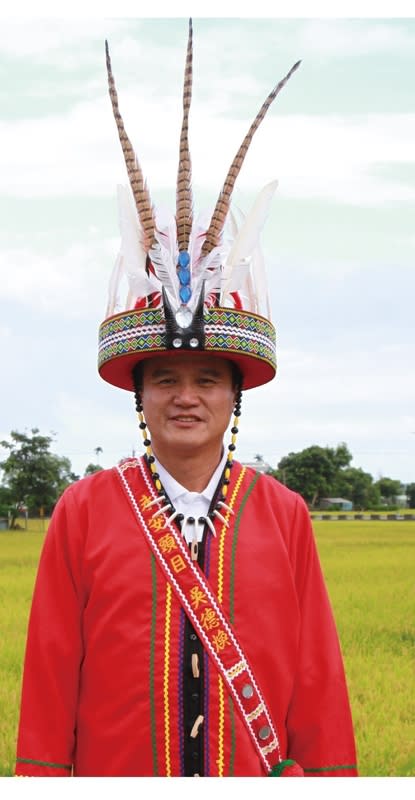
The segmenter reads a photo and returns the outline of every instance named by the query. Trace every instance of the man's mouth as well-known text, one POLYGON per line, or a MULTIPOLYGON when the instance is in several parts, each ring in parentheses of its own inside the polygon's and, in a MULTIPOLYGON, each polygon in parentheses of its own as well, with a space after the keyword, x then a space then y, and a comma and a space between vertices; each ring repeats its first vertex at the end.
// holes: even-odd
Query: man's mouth
POLYGON ((195 416, 181 415, 177 415, 171 418, 174 421, 186 423, 199 422, 200 418, 195 416))

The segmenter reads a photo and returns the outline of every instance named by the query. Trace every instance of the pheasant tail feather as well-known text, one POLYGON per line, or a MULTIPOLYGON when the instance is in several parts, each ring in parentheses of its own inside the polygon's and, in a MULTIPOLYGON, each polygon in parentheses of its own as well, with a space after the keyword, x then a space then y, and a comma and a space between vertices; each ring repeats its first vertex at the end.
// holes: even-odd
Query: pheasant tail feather
POLYGON ((144 244, 148 250, 154 242, 155 219, 149 193, 143 175, 141 168, 129 138, 125 130, 124 124, 119 110, 118 97, 112 72, 109 52, 108 41, 105 42, 106 52, 106 57, 109 91, 113 112, 117 127, 121 145, 132 190, 137 209, 144 233, 144 244))
POLYGON ((188 250, 189 240, 193 222, 192 194, 191 185, 191 161, 188 137, 188 121, 192 92, 192 22, 190 18, 189 23, 189 31, 183 93, 183 116, 180 143, 179 166, 177 180, 176 207, 177 236, 179 251, 188 250))
POLYGON ((242 143, 232 163, 217 201, 202 250, 202 255, 206 255, 209 251, 219 243, 221 235, 229 209, 231 197, 235 182, 241 168, 254 134, 265 116, 269 107, 295 71, 297 70, 301 62, 297 61, 287 74, 275 87, 265 100, 242 143))

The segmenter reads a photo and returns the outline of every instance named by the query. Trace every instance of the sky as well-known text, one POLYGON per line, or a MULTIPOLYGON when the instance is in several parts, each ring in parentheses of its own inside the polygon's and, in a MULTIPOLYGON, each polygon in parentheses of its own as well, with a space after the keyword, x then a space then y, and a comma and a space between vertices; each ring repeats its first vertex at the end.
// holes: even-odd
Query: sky
MULTIPOLYGON (((195 209, 212 208, 229 166, 255 114, 273 86, 299 58, 302 65, 278 97, 255 136, 235 187, 234 203, 247 212, 260 188, 275 178, 280 183, 262 236, 277 340, 278 374, 271 384, 245 392, 237 450, 238 459, 250 461, 259 453, 274 468, 283 456, 312 445, 333 446, 346 441, 353 456, 352 464, 374 475, 415 482, 414 273, 415 237, 415 112, 413 82, 415 71, 415 20, 395 7, 397 16, 308 15, 240 17, 225 2, 219 10, 193 14, 194 76, 190 129, 195 209)), ((3 19, 0 28, 0 337, 2 378, 0 436, 37 427, 44 434, 54 433, 53 451, 68 457, 79 476, 92 461, 108 467, 141 448, 132 394, 104 383, 97 373, 97 332, 106 310, 108 282, 120 246, 116 188, 128 180, 107 91, 104 42, 108 38, 123 120, 141 162, 155 205, 174 206, 188 9, 171 17, 122 15, 116 16, 67 15, 3 19)))

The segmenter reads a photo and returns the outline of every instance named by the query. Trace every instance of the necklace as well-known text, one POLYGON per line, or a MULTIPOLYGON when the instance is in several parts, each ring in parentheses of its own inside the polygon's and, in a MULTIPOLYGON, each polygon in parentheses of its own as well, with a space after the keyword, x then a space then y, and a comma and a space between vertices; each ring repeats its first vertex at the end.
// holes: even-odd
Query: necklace
MULTIPOLYGON (((139 427, 142 433, 145 450, 145 458, 157 495, 149 504, 148 507, 157 506, 151 518, 156 518, 165 512, 168 522, 176 522, 183 533, 187 525, 193 526, 192 539, 190 547, 192 560, 197 560, 198 554, 198 544, 196 526, 196 519, 192 516, 185 516, 177 511, 170 500, 162 484, 157 470, 145 419, 140 395, 137 390, 135 394, 137 411, 139 422, 139 427)), ((231 430, 231 440, 228 446, 227 458, 219 485, 211 504, 211 507, 207 515, 199 517, 197 521, 199 525, 206 526, 215 537, 216 533, 213 519, 217 518, 228 527, 230 525, 221 512, 226 511, 233 513, 232 509, 227 505, 226 500, 233 462, 239 418, 241 414, 241 401, 242 393, 239 389, 236 396, 233 422, 231 430)))

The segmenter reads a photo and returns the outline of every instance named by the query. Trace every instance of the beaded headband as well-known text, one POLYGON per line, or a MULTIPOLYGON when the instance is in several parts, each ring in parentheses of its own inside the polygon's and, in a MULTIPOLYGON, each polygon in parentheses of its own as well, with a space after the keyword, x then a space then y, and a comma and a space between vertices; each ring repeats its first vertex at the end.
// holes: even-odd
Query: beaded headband
POLYGON ((272 182, 261 191, 248 215, 237 214, 229 208, 235 182, 254 134, 272 102, 301 63, 297 62, 267 97, 250 127, 230 167, 209 223, 201 216, 194 218, 191 182, 191 162, 188 139, 188 122, 192 89, 192 23, 190 19, 183 92, 183 110, 176 198, 176 214, 164 222, 153 207, 141 167, 126 132, 120 113, 107 42, 106 55, 110 97, 131 187, 118 186, 118 198, 121 235, 121 248, 110 280, 107 313, 99 332, 99 372, 108 383, 133 391, 132 369, 138 362, 156 355, 195 352, 220 356, 237 364, 243 376, 243 388, 251 388, 269 382, 276 373, 275 330, 270 320, 270 310, 265 269, 258 239, 278 182, 272 182), (127 300, 122 308, 120 300, 120 289, 123 278, 128 282, 127 300))

